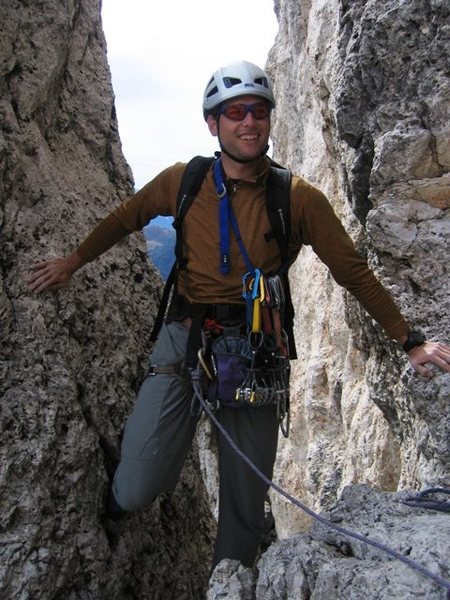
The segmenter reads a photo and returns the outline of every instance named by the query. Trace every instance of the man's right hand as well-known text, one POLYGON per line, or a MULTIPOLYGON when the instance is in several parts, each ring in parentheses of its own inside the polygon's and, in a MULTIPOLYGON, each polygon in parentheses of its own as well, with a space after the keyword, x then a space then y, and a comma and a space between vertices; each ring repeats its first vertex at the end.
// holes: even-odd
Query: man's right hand
POLYGON ((72 276, 81 265, 81 261, 77 253, 73 253, 67 257, 54 259, 46 261, 39 262, 31 266, 31 273, 27 279, 28 289, 34 293, 39 293, 46 289, 57 289, 68 286, 72 276))

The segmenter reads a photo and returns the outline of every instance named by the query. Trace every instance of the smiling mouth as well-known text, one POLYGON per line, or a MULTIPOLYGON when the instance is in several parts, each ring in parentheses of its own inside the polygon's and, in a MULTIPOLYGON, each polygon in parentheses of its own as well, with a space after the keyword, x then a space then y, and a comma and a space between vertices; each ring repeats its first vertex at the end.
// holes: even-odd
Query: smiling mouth
POLYGON ((256 134, 245 134, 239 136, 239 139, 246 141, 254 141, 258 139, 258 135, 256 134))

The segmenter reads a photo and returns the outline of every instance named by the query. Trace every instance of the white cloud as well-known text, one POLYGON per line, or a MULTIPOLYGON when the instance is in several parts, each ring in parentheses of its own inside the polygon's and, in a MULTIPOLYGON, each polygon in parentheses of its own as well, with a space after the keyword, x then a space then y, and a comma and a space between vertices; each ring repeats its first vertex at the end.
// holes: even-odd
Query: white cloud
POLYGON ((103 0, 102 17, 108 48, 108 60, 111 68, 121 137, 125 156, 133 170, 138 189, 162 169, 179 160, 185 161, 196 154, 211 155, 217 148, 217 142, 209 133, 203 120, 201 107, 203 91, 210 76, 218 67, 240 59, 248 60, 264 67, 270 49, 273 45, 278 28, 272 0, 228 0, 222 3, 211 0, 167 0, 162 3, 145 0, 103 0))

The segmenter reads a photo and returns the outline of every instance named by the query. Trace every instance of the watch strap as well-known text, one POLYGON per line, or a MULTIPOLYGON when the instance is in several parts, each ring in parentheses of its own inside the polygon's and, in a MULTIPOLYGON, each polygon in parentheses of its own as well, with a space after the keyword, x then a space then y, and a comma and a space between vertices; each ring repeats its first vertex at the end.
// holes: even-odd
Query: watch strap
POLYGON ((418 331, 410 330, 407 339, 402 346, 404 351, 408 353, 411 350, 416 347, 420 346, 424 344, 426 340, 424 334, 418 331))

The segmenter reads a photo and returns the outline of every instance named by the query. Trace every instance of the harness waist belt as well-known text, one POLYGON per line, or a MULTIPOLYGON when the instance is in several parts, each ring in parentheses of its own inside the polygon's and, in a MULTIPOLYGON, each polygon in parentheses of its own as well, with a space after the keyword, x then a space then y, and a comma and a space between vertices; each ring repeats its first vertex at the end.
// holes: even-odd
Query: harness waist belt
POLYGON ((206 314, 207 317, 215 320, 220 323, 234 322, 239 321, 245 321, 246 314, 246 310, 244 305, 223 304, 216 304, 210 306, 206 314))
POLYGON ((182 320, 189 317, 194 319, 200 317, 202 321, 206 318, 213 319, 220 323, 225 324, 229 323, 244 322, 246 318, 246 308, 244 304, 208 304, 190 303, 182 295, 176 295, 172 300, 168 312, 168 320, 182 320))
POLYGON ((190 303, 182 296, 178 294, 174 294, 168 311, 167 320, 180 321, 188 317, 192 319, 189 334, 186 353, 185 363, 186 369, 195 369, 197 362, 197 355, 202 343, 202 329, 205 318, 216 319, 221 325, 233 325, 239 322, 245 322, 245 305, 219 304, 204 304, 190 303))

